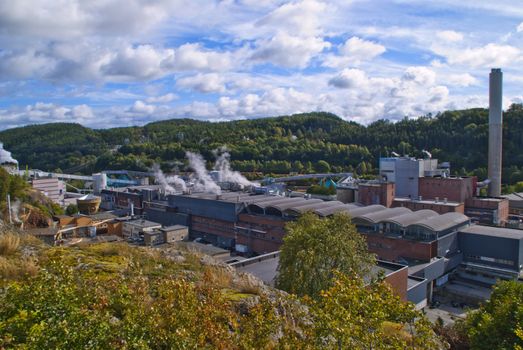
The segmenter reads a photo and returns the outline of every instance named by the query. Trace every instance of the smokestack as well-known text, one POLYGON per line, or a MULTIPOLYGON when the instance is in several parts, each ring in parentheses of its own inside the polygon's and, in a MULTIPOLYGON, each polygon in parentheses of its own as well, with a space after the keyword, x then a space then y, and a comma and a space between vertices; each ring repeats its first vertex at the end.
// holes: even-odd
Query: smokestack
POLYGON ((488 176, 491 182, 488 188, 488 195, 494 197, 499 197, 501 194, 501 182, 502 160, 502 74, 501 69, 497 68, 498 69, 492 69, 489 78, 489 140, 488 163, 488 176))

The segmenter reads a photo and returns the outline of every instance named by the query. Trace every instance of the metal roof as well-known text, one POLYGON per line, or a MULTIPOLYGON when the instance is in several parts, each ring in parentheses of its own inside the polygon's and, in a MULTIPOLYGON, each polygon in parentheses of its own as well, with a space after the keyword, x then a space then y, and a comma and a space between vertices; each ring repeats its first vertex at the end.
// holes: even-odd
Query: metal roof
POLYGON ((466 216, 460 213, 454 212, 450 212, 438 216, 432 217, 426 220, 421 221, 414 224, 408 226, 419 226, 424 227, 435 232, 440 232, 460 224, 468 223, 470 219, 466 216))
POLYGON ((489 236, 499 237, 513 239, 519 239, 517 240, 523 239, 523 230, 505 228, 485 226, 479 225, 471 225, 471 226, 463 229, 458 232, 462 233, 473 234, 489 236))
POLYGON ((297 206, 306 204, 310 201, 307 199, 301 198, 297 198, 300 199, 295 201, 290 201, 290 200, 285 202, 273 204, 271 204, 265 209, 271 208, 276 209, 280 211, 297 206))
POLYGON ((362 220, 366 221, 372 224, 374 224, 400 216, 412 213, 410 209, 402 207, 398 207, 396 208, 390 208, 383 210, 376 211, 360 214, 354 214, 354 210, 352 213, 353 219, 362 220))
POLYGON ((360 208, 359 206, 352 204, 344 204, 340 202, 341 204, 335 206, 331 206, 326 208, 320 208, 314 211, 317 215, 323 216, 323 217, 332 215, 339 212, 349 212, 353 209, 360 208))
POLYGON ((387 209, 385 206, 376 204, 375 205, 371 205, 352 209, 349 209, 349 214, 353 217, 357 216, 358 215, 363 215, 379 211, 385 210, 387 209))
POLYGON ((325 201, 318 199, 309 199, 306 203, 302 204, 298 204, 286 209, 285 212, 291 214, 302 214, 306 212, 307 211, 313 210, 319 207, 323 207, 331 205, 332 202, 325 201))
POLYGON ((274 197, 274 199, 273 200, 261 201, 254 202, 249 204, 248 206, 249 208, 253 208, 255 207, 263 210, 264 209, 270 206, 273 206, 278 204, 287 203, 294 203, 303 201, 303 198, 299 198, 279 197, 274 197))
POLYGON ((429 218, 441 215, 432 210, 426 209, 417 211, 408 213, 398 216, 384 220, 384 222, 388 222, 404 227, 414 224, 421 221, 429 219, 429 218))

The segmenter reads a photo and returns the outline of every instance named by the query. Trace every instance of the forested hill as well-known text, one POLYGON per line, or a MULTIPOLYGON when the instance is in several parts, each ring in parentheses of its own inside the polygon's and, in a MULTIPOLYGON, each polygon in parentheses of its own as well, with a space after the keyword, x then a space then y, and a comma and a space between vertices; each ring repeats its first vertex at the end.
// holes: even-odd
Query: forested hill
MULTIPOLYGON (((75 124, 50 124, 29 126, 0 132, 0 139, 21 165, 44 170, 54 170, 58 168, 65 172, 82 172, 89 173, 103 169, 146 169, 156 161, 168 170, 174 166, 182 167, 186 150, 201 152, 208 159, 212 159, 212 150, 226 144, 230 150, 234 168, 243 171, 259 171, 269 173, 354 170, 360 173, 372 173, 377 166, 379 156, 389 155, 392 151, 421 157, 421 150, 425 149, 431 152, 435 158, 451 162, 453 172, 473 172, 482 178, 486 175, 488 128, 488 109, 470 109, 458 111, 449 111, 433 116, 425 116, 415 119, 405 119, 395 123, 385 120, 379 120, 367 126, 345 121, 330 113, 310 113, 280 117, 215 123, 184 119, 177 119, 152 123, 144 126, 94 130, 75 124)), ((504 133, 503 156, 505 183, 523 181, 523 105, 512 105, 504 114, 504 133)))

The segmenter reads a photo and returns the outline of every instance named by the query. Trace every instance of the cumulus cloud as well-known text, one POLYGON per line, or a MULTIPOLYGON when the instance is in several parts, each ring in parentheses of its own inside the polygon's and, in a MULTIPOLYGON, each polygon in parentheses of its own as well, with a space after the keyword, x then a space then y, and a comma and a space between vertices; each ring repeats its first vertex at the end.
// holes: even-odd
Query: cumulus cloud
POLYGON ((502 45, 494 43, 490 43, 483 46, 471 48, 448 47, 442 46, 433 46, 432 49, 438 54, 446 58, 448 63, 452 65, 463 65, 475 68, 481 67, 506 66, 521 60, 521 50, 511 45, 502 45))
POLYGON ((517 26, 516 30, 518 33, 521 32, 523 32, 523 22, 522 22, 517 26))
POLYGON ((385 52, 386 50, 385 46, 374 42, 362 39, 358 37, 351 37, 342 44, 338 49, 340 55, 327 55, 322 64, 323 66, 339 68, 346 66, 359 64, 362 61, 369 61, 385 52))
POLYGON ((308 37, 312 37, 321 33, 320 19, 323 13, 328 9, 325 3, 313 0, 302 0, 304 1, 291 2, 284 4, 268 14, 254 24, 258 27, 268 27, 276 32, 283 31, 299 36, 308 37))
POLYGON ((280 33, 267 40, 261 40, 257 42, 257 47, 251 57, 252 60, 256 62, 269 63, 286 67, 294 67, 305 68, 313 57, 321 52, 326 48, 331 47, 329 43, 320 38, 314 37, 305 37, 291 36, 285 33, 280 33))
POLYGON ((192 76, 181 78, 177 81, 176 85, 183 89, 188 89, 193 90, 204 93, 222 93, 226 91, 224 80, 219 74, 213 73, 209 73, 207 74, 199 74, 192 76))
POLYGON ((466 87, 479 84, 478 83, 478 81, 475 77, 468 73, 465 73, 461 74, 449 74, 445 79, 448 83, 452 85, 466 87))

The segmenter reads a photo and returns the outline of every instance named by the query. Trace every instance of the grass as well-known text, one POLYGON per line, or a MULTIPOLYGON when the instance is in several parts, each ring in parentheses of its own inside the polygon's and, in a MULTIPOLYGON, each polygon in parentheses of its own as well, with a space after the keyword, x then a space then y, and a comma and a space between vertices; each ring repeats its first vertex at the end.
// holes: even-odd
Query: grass
POLYGON ((5 233, 0 235, 0 256, 9 256, 13 255, 17 252, 20 245, 20 237, 18 234, 12 233, 5 233))

